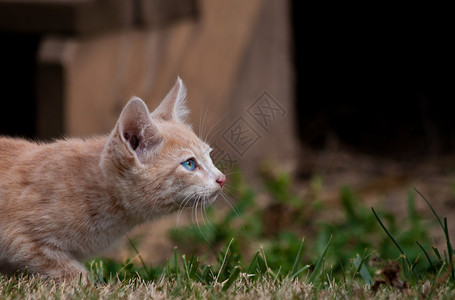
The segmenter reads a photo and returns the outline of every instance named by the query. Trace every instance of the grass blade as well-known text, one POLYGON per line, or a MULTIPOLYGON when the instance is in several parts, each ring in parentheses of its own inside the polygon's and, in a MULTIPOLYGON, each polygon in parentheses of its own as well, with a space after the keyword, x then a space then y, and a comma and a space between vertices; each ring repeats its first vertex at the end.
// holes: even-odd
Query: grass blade
POLYGON ((190 275, 189 275, 190 273, 188 269, 188 267, 186 259, 186 255, 182 255, 182 262, 185 275, 185 276, 188 282, 189 280, 190 282, 190 275))
POLYGON ((182 262, 185 276, 186 282, 186 286, 188 290, 191 290, 191 286, 190 271, 188 269, 188 264, 186 260, 186 256, 184 255, 182 255, 182 262))
MULTIPOLYGON (((389 237, 397 247, 406 260, 409 267, 410 268, 412 269, 412 263, 410 262, 408 257, 402 248, 399 244, 391 234, 381 220, 376 212, 372 206, 371 208, 376 218, 383 229, 389 237)), ((418 277, 414 270, 413 269, 413 273, 416 279, 418 277)))
POLYGON ((207 284, 209 284, 213 279, 213 274, 211 265, 209 265, 205 267, 202 273, 201 279, 207 284), (208 277, 211 276, 211 278, 208 277))
POLYGON ((442 264, 443 262, 442 258, 438 249, 434 244, 432 247, 432 249, 433 251, 439 260, 439 263, 442 264))
POLYGON ((219 271, 215 280, 215 282, 219 282, 218 281, 220 277, 220 276, 224 270, 226 263, 228 257, 230 253, 230 249, 232 242, 233 244, 234 238, 232 238, 228 245, 226 249, 225 255, 221 265, 219 271))
POLYGON ((417 265, 419 261, 420 255, 418 256, 417 257, 412 266, 411 270, 413 270, 414 272, 414 270, 417 265))
POLYGON ((455 278, 455 274, 453 266, 453 251, 450 240, 448 230, 447 222, 447 218, 445 216, 444 218, 444 233, 446 238, 447 248, 449 259, 449 267, 451 270, 451 276, 454 281, 455 278))
POLYGON ((128 242, 129 240, 130 245, 136 254, 140 261, 142 266, 144 269, 147 275, 147 280, 152 280, 151 275, 151 271, 148 269, 137 248, 133 241, 128 237, 127 236, 128 242))
POLYGON ((308 279, 308 283, 312 283, 314 280, 319 274, 320 270, 322 266, 323 261, 327 253, 329 247, 331 243, 332 237, 333 236, 331 236, 322 254, 319 258, 313 271, 308 279))
POLYGON ((430 267, 434 268, 435 272, 437 272, 437 270, 431 259, 429 255, 423 247, 417 240, 416 242, 417 244, 423 252, 427 259, 429 263, 430 267))
POLYGON ((446 240, 448 256, 448 262, 446 257, 446 261, 447 263, 451 269, 451 273, 452 280, 455 280, 455 272, 453 266, 453 248, 452 248, 448 232, 447 222, 447 218, 445 217, 443 218, 444 222, 445 223, 443 223, 438 215, 429 202, 423 195, 423 194, 419 192, 415 187, 414 189, 422 198, 427 204, 437 219, 440 225, 443 230, 446 240))
POLYGON ((198 256, 193 262, 191 266, 190 274, 189 275, 191 279, 194 279, 195 276, 200 264, 200 260, 198 256))
POLYGON ((356 268, 353 278, 353 280, 358 273, 367 284, 372 284, 373 280, 370 273, 368 271, 364 264, 366 260, 373 252, 372 252, 368 254, 367 254, 362 257, 360 257, 357 253, 357 257, 354 261, 354 265, 356 268))
POLYGON ((232 285, 238 277, 240 273, 241 269, 241 267, 239 266, 235 266, 233 270, 226 282, 224 284, 222 288, 223 293, 224 292, 228 290, 232 285))
POLYGON ((174 247, 174 253, 173 257, 174 263, 174 270, 176 278, 178 278, 179 272, 178 262, 178 258, 177 247, 174 247))
POLYGON ((435 216, 437 219, 439 223, 443 230, 444 230, 444 226, 441 220, 438 215, 433 208, 429 202, 423 195, 424 194, 420 193, 414 186, 414 189, 421 197, 427 204, 432 211, 435 216))
POLYGON ((301 242, 295 259, 291 272, 291 277, 295 277, 295 275, 294 275, 297 270, 298 267, 303 253, 302 249, 303 251, 304 237, 301 242))
POLYGON ((251 274, 256 274, 258 273, 257 269, 258 261, 258 257, 260 253, 258 250, 252 259, 250 264, 248 268, 246 273, 250 275, 251 274))
POLYGON ((296 278, 298 275, 304 271, 309 269, 310 267, 310 265, 305 265, 305 266, 301 268, 292 275, 291 278, 292 279, 296 278))

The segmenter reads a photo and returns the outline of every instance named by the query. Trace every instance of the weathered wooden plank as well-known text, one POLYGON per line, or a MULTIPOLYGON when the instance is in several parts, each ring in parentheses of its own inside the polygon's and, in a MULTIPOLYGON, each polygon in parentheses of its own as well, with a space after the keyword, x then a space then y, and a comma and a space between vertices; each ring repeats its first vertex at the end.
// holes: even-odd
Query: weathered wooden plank
POLYGON ((99 32, 132 26, 134 22, 134 0, 128 0, 41 0, 37 1, 27 0, 0 0, 0 30, 21 33, 45 33, 52 32, 56 33, 75 34, 92 33, 99 32))
POLYGON ((199 7, 196 0, 138 0, 136 12, 137 23, 148 27, 151 26, 159 26, 168 25, 173 22, 181 20, 186 17, 195 18, 198 16, 198 9, 199 7))

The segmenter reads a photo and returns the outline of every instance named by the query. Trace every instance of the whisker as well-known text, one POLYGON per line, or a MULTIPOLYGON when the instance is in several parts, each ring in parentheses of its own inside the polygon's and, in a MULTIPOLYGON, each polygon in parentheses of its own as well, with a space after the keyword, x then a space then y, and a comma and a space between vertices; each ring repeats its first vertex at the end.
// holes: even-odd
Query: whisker
MULTIPOLYGON (((230 202, 226 197, 230 198, 228 196, 228 194, 225 194, 221 193, 222 196, 225 200, 232 208, 234 211, 234 212, 239 219, 240 217, 240 213, 235 206, 233 208, 230 202)), ((243 223, 241 223, 241 226, 242 230, 245 230, 245 224, 243 223)))
POLYGON ((197 200, 196 198, 195 205, 192 206, 192 211, 191 215, 192 217, 192 221, 194 224, 194 219, 196 215, 195 212, 195 207, 197 210, 197 200))
MULTIPOLYGON (((205 113, 202 121, 201 128, 202 128, 201 130, 201 134, 204 134, 205 127, 206 123, 205 125, 208 109, 209 111, 210 102, 208 102, 207 105, 205 113)), ((201 107, 202 109, 202 106, 201 107)), ((202 114, 201 115, 202 117, 202 114)))
POLYGON ((227 176, 234 174, 247 174, 247 172, 243 171, 232 171, 228 173, 224 173, 226 177, 227 176))
POLYGON ((203 209, 203 220, 213 231, 218 232, 214 226, 212 224, 209 219, 207 215, 207 206, 208 204, 207 197, 205 197, 202 203, 203 209), (205 219, 204 217, 205 215, 205 219))
POLYGON ((198 132, 198 136, 201 136, 202 122, 202 102, 201 105, 201 109, 199 111, 199 125, 198 132))
POLYGON ((184 209, 185 208, 187 203, 191 200, 195 193, 194 192, 186 196, 182 202, 179 206, 179 208, 178 213, 176 226, 178 226, 179 221, 184 209))
MULTIPOLYGON (((229 200, 230 198, 233 204, 234 203, 236 202, 235 198, 236 200, 237 195, 236 195, 232 192, 230 190, 226 189, 227 190, 223 190, 223 192, 228 198, 229 196, 229 200)), ((241 191, 237 189, 239 192, 241 191)))
POLYGON ((178 214, 176 222, 176 227, 178 228, 181 215, 182 215, 183 209, 184 208, 180 208, 178 211, 178 214))
POLYGON ((233 189, 234 189, 234 190, 241 193, 243 191, 237 187, 236 186, 225 183, 225 185, 223 185, 227 188, 222 190, 227 193, 231 193, 231 194, 233 193, 228 190, 233 189))
POLYGON ((223 125, 222 127, 218 129, 213 132, 212 136, 210 136, 210 134, 214 128, 215 129, 218 125, 220 125, 223 120, 229 115, 227 113, 222 117, 213 125, 211 127, 208 132, 203 139, 204 141, 209 142, 214 135, 218 133, 226 127, 226 126, 223 125))
MULTIPOLYGON (((188 189, 190 188, 188 187, 183 187, 180 191, 175 194, 174 197, 176 197, 182 193, 183 192, 187 190, 188 189)), ((179 186, 183 186, 183 183, 182 185, 179 177, 179 182, 180 182, 179 186)))
POLYGON ((197 201, 196 199, 195 210, 195 214, 197 227, 198 227, 201 234, 203 235, 203 233, 201 231, 201 227, 199 223, 198 216, 198 208, 199 202, 201 198, 201 196, 198 196, 197 201))
POLYGON ((229 198, 229 195, 225 193, 223 193, 223 191, 219 194, 222 196, 225 201, 234 212, 236 215, 236 216, 240 218, 240 213, 235 206, 231 202, 228 198, 229 198))
POLYGON ((201 196, 199 196, 196 202, 196 221, 199 231, 199 232, 204 239, 207 243, 207 244, 211 244, 210 243, 207 238, 204 234, 199 223, 197 214, 198 210, 198 204, 201 199, 201 196))

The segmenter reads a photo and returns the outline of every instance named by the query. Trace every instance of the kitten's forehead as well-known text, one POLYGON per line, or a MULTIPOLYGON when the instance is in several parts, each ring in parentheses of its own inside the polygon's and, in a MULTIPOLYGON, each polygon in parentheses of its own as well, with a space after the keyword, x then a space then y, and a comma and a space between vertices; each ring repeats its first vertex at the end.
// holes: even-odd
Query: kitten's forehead
POLYGON ((166 147, 177 149, 186 149, 201 155, 209 154, 211 150, 210 146, 197 137, 197 135, 188 127, 184 125, 176 123, 168 122, 163 122, 160 127, 163 135, 165 136, 166 142, 166 147))

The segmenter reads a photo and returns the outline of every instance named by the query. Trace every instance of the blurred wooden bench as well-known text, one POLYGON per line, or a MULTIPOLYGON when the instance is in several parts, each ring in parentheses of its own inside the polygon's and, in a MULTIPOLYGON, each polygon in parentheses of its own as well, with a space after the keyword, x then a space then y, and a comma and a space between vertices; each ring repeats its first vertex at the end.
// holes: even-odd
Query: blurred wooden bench
MULTIPOLYGON (((113 74, 125 72, 132 58, 137 65, 146 64, 147 57, 151 58, 155 56, 154 49, 138 49, 137 44, 148 35, 151 28, 164 28, 171 27, 178 21, 197 18, 197 4, 195 0, 0 0, 0 79, 2 83, 2 98, 10 101, 3 101, 4 106, 0 113, 0 134, 19 135, 27 137, 52 138, 69 134, 89 134, 89 132, 106 130, 111 126, 112 118, 119 103, 112 101, 112 84, 118 87, 126 74, 113 74), (96 99, 75 99, 85 93, 78 93, 77 89, 87 88, 86 80, 90 80, 88 87, 92 86, 93 92, 103 90, 107 92, 96 99), (106 68, 113 73, 109 74, 101 74, 106 68), (138 51, 152 51, 147 53, 138 53, 138 51)), ((134 85, 126 87, 129 93, 133 92, 134 85)), ((113 98, 126 97, 124 93, 120 93, 113 98)), ((134 78, 141 84, 140 78, 134 78)))
POLYGON ((110 31, 127 27, 164 25, 187 16, 195 16, 197 11, 196 0, 0 0, 0 30, 5 31, 11 31, 19 33, 54 33, 79 34, 96 33, 109 30, 110 31))

